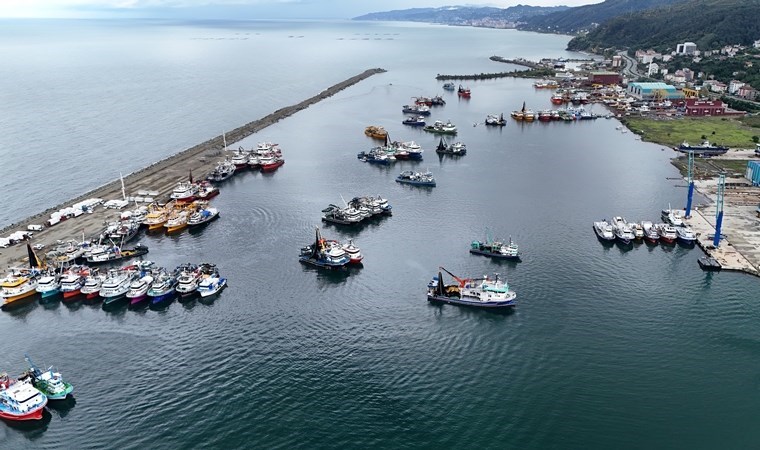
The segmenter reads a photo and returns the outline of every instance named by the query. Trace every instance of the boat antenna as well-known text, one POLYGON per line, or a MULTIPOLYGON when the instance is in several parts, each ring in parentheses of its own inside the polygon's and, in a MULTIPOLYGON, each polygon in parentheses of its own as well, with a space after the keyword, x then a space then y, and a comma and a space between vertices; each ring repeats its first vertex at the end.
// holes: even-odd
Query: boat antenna
POLYGON ((342 195, 341 193, 340 196, 345 206, 348 207, 348 205, 343 196, 342 195))

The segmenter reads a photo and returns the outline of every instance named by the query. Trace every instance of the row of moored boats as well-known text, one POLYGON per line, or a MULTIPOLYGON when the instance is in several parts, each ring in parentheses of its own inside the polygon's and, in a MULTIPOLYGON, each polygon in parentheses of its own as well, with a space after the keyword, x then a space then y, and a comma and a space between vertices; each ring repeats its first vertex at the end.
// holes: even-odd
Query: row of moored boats
POLYGON ((662 211, 662 222, 654 223, 650 221, 634 222, 629 222, 624 218, 620 216, 613 217, 610 221, 604 220, 594 222, 593 227, 596 234, 599 239, 606 242, 617 242, 623 245, 630 245, 636 241, 645 241, 652 244, 661 243, 673 245, 677 242, 687 246, 693 246, 696 240, 696 236, 692 229, 684 222, 679 210, 666 209, 662 211))

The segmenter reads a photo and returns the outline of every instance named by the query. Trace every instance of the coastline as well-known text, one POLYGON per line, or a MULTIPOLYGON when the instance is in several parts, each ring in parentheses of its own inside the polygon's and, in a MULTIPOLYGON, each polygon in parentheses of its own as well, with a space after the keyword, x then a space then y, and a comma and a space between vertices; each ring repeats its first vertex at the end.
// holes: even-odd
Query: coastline
MULTIPOLYGON (((224 149, 224 137, 218 136, 171 155, 137 171, 124 175, 123 181, 130 191, 147 190, 159 191, 159 197, 167 195, 178 180, 186 178, 191 170, 199 177, 213 169, 224 149)), ((238 142, 273 124, 336 94, 345 89, 373 75, 386 72, 383 68, 371 68, 327 88, 319 93, 296 104, 281 108, 261 118, 238 127, 225 134, 229 144, 238 142)), ((49 241, 59 239, 71 239, 82 234, 89 235, 98 232, 113 213, 118 217, 119 211, 106 209, 101 207, 91 214, 87 214, 63 221, 56 225, 35 233, 32 242, 44 238, 49 241)), ((91 198, 100 198, 104 199, 121 198, 121 179, 116 179, 67 201, 1 228, 0 235, 6 235, 17 230, 26 230, 29 224, 40 224, 48 219, 50 214, 75 203, 91 198)), ((26 246, 20 243, 0 250, 0 266, 7 266, 11 263, 22 260, 26 255, 26 246)))

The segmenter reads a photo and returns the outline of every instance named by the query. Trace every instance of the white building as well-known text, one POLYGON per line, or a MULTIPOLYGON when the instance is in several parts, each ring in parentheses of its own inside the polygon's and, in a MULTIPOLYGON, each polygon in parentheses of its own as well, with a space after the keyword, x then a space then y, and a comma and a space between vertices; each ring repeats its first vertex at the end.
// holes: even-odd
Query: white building
POLYGON ((686 42, 682 44, 677 44, 676 51, 677 54, 686 55, 693 55, 697 51, 697 47, 695 43, 691 42, 686 42))
POLYGON ((649 63, 647 75, 651 77, 653 75, 658 73, 659 71, 659 65, 653 62, 649 63))
POLYGON ((729 94, 736 94, 740 88, 741 89, 745 84, 746 83, 737 80, 733 80, 729 83, 728 90, 729 94))

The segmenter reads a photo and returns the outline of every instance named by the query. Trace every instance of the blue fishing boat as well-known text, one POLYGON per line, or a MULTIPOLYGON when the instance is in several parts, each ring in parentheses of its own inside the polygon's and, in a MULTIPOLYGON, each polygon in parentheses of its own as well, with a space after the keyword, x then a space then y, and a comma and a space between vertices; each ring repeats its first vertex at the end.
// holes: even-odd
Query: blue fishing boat
POLYGON ((317 226, 316 231, 316 238, 314 243, 302 248, 299 257, 299 262, 320 268, 331 269, 343 269, 350 261, 350 256, 339 246, 331 245, 328 241, 321 237, 319 228, 317 226))
POLYGON ((171 274, 164 270, 155 275, 150 288, 147 293, 148 297, 151 297, 151 304, 157 304, 174 297, 177 280, 175 275, 171 274))
POLYGON ((436 182, 431 172, 422 172, 404 171, 399 174, 395 181, 399 183, 419 186, 434 187, 436 186, 436 182))
POLYGON ((426 124, 424 116, 417 116, 415 117, 409 117, 402 121, 402 124, 410 126, 419 127, 424 127, 426 124))

